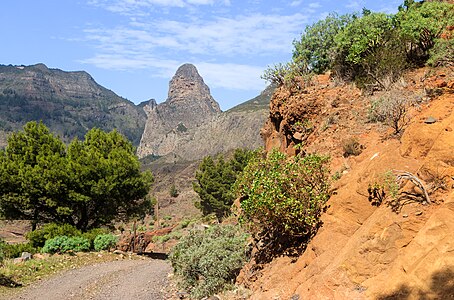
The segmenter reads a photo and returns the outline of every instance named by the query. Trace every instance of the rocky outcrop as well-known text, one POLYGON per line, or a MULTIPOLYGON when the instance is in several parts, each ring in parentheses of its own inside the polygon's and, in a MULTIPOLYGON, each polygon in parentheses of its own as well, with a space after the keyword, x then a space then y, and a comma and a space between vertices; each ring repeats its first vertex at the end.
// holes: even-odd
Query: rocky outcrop
POLYGON ((226 112, 221 112, 218 103, 212 98, 208 87, 204 82, 193 65, 185 64, 179 68, 170 82, 168 98, 164 103, 158 104, 152 99, 144 108, 148 118, 138 151, 138 155, 142 158, 149 155, 160 156, 173 155, 176 160, 185 160, 190 161, 199 159, 207 155, 213 155, 237 148, 255 148, 261 146, 262 142, 259 133, 260 129, 266 118, 272 87, 259 96, 226 112))
POLYGON ((299 258, 282 257, 278 258, 258 272, 244 270, 241 280, 249 283, 254 292, 250 299, 445 299, 454 296, 454 239, 452 235, 454 228, 454 154, 452 150, 454 146, 454 97, 448 83, 441 88, 437 81, 452 78, 452 73, 427 78, 423 69, 408 75, 404 84, 395 91, 395 96, 418 99, 417 108, 409 111, 411 121, 401 138, 392 135, 392 131, 375 124, 367 123, 367 114, 371 100, 384 96, 387 92, 378 93, 371 98, 362 95, 354 87, 335 85, 325 78, 319 78, 318 84, 299 93, 291 93, 282 89, 275 94, 272 102, 270 118, 265 129, 266 145, 274 145, 291 154, 295 152, 294 147, 295 140, 303 140, 302 151, 328 154, 332 157, 331 170, 341 178, 333 182, 333 194, 328 202, 327 211, 322 216, 323 225, 299 258), (423 192, 410 182, 402 186, 398 202, 390 197, 380 206, 373 206, 368 200, 368 186, 382 183, 383 175, 391 170, 400 170, 414 173, 425 183, 432 201, 432 205, 423 205, 424 199, 423 192), (352 137, 357 139, 363 150, 359 156, 343 157, 342 141, 352 137), (291 111, 302 106, 305 98, 312 106, 307 103, 301 108, 299 118, 291 111), (295 136, 296 132, 305 133, 300 125, 311 129, 306 138, 304 134, 295 136), (429 125, 425 122, 430 115, 438 121, 429 125))
POLYGON ((33 120, 41 120, 54 132, 58 133, 67 141, 75 137, 83 138, 84 134, 93 127, 97 127, 107 131, 115 129, 127 136, 134 144, 138 144, 145 124, 145 114, 141 108, 96 83, 94 79, 86 72, 67 72, 57 69, 49 69, 43 63, 31 66, 0 66, 0 129, 7 132, 19 129, 27 122, 33 120))

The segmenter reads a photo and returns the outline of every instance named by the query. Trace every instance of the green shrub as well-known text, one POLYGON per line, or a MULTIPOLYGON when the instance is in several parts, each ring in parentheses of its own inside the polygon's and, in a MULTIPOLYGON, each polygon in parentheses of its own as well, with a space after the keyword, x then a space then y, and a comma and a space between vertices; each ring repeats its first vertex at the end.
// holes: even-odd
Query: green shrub
POLYGON ((29 241, 31 245, 36 248, 44 246, 46 241, 55 237, 60 236, 77 236, 81 235, 81 231, 71 225, 67 224, 62 224, 50 223, 45 225, 39 229, 27 233, 26 237, 29 241))
POLYGON ((76 237, 58 236, 53 238, 46 241, 44 247, 42 248, 42 252, 47 253, 52 253, 50 254, 56 253, 77 252, 90 251, 90 243, 88 239, 81 237, 76 237))
POLYGON ((94 241, 94 248, 96 251, 107 250, 108 250, 114 247, 118 241, 118 237, 114 235, 110 234, 105 234, 101 235, 98 235, 94 241))
POLYGON ((107 229, 103 228, 95 228, 86 232, 81 235, 82 237, 88 239, 90 243, 90 249, 94 249, 94 241, 98 235, 108 234, 109 231, 107 229))
POLYGON ((3 241, 4 240, 0 238, 0 266, 2 265, 3 261, 6 257, 5 252, 5 248, 7 244, 7 243, 3 241))
POLYGON ((454 5, 449 3, 438 1, 425 1, 421 2, 409 1, 405 1, 404 5, 399 7, 399 11, 396 16, 400 31, 401 36, 405 39, 407 46, 409 59, 413 61, 426 60, 429 56, 430 49, 436 45, 437 41, 447 26, 454 24, 454 5))
POLYGON ((430 57, 427 63, 431 66, 435 67, 442 66, 454 66, 454 37, 449 39, 440 39, 436 40, 434 47, 429 51, 430 57))
POLYGON ((179 193, 178 189, 176 188, 175 184, 172 184, 169 190, 169 195, 174 198, 178 197, 179 193))
POLYGON ((340 16, 335 13, 328 15, 326 18, 306 27, 300 39, 293 42, 294 47, 293 54, 293 61, 303 61, 308 67, 308 69, 318 74, 326 72, 332 65, 334 55, 336 51, 336 45, 334 39, 337 34, 348 24, 354 19, 355 15, 342 15, 340 16))
POLYGON ((261 259, 268 260, 275 254, 285 251, 295 245, 304 245, 320 224, 320 216, 325 203, 329 197, 329 172, 327 166, 330 158, 314 154, 287 158, 286 155, 276 150, 272 150, 266 158, 256 158, 250 162, 236 182, 236 191, 241 200, 241 206, 240 219, 249 229, 254 234, 255 238, 267 246, 263 248, 261 259))
POLYGON ((238 226, 226 225, 219 225, 208 228, 206 231, 197 230, 191 231, 188 236, 183 237, 173 249, 170 255, 170 259, 176 275, 180 277, 180 283, 181 287, 189 291, 192 297, 199 299, 203 297, 208 296, 226 289, 233 285, 235 279, 247 258, 246 244, 247 236, 238 226))
POLYGON ((33 254, 39 251, 40 250, 36 248, 31 245, 31 243, 19 243, 17 244, 7 244, 4 248, 4 254, 6 258, 13 258, 20 257, 23 251, 24 252, 28 252, 32 254, 33 254))

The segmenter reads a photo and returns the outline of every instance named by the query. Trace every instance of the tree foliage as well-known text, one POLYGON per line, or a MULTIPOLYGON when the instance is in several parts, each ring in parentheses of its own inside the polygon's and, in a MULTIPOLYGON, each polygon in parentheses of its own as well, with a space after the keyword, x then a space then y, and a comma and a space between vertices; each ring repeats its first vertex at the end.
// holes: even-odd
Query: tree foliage
POLYGON ((452 65, 452 43, 449 36, 448 29, 454 22, 454 5, 446 2, 436 1, 421 1, 405 0, 397 14, 391 14, 379 13, 364 9, 362 15, 342 15, 330 14, 326 18, 306 27, 300 38, 294 41, 293 57, 291 62, 284 64, 280 63, 265 71, 263 78, 280 85, 288 84, 293 85, 298 85, 299 81, 290 79, 309 73, 321 73, 331 70, 334 75, 346 80, 354 80, 361 88, 376 89, 387 89, 395 80, 399 78, 403 70, 410 66, 427 62, 432 65, 452 65))
POLYGON ((32 220, 35 229, 37 223, 54 222, 71 224, 83 230, 108 224, 117 217, 127 218, 138 213, 142 213, 149 208, 149 202, 146 197, 152 182, 151 172, 140 173, 139 163, 131 143, 116 131, 107 133, 95 128, 87 133, 84 141, 75 140, 67 147, 41 123, 29 122, 24 126, 24 130, 11 135, 6 148, 0 152, 0 214, 9 219, 23 219, 32 220))
POLYGON ((435 46, 439 41, 438 39, 446 28, 448 26, 454 24, 454 5, 448 3, 435 1, 427 2, 428 1, 418 2, 406 0, 403 5, 399 7, 399 11, 396 16, 399 26, 400 33, 405 39, 409 46, 408 54, 410 59, 414 60, 421 59, 425 60, 429 58, 429 50, 435 46))
POLYGON ((244 169, 253 153, 252 151, 248 150, 237 149, 234 153, 233 158, 227 161, 220 155, 215 158, 208 156, 203 159, 196 173, 196 181, 193 185, 193 189, 199 196, 201 200, 195 205, 206 215, 213 213, 220 219, 229 212, 235 197, 231 189, 238 175, 244 169))
POLYGON ((318 227, 320 223, 320 217, 323 207, 329 196, 329 173, 327 168, 328 158, 314 154, 289 158, 284 154, 274 149, 264 158, 258 156, 251 160, 235 184, 237 196, 241 197, 241 205, 240 218, 246 224, 257 240, 261 240, 266 246, 263 252, 279 253, 294 245, 304 245, 318 227))
POLYGON ((317 22, 312 25, 306 27, 300 39, 293 42, 294 47, 293 54, 293 61, 304 61, 308 68, 308 71, 312 71, 318 74, 323 73, 332 67, 332 63, 336 52, 335 36, 356 17, 348 14, 339 16, 335 13, 329 15, 324 19, 317 22))

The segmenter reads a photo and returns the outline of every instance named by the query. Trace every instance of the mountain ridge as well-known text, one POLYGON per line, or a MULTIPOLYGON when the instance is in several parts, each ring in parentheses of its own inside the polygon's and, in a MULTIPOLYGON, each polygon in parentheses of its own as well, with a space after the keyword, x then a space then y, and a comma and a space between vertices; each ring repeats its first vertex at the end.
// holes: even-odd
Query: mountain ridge
POLYGON ((137 145, 143 130, 146 116, 142 109, 130 101, 117 95, 112 91, 98 84, 89 73, 82 71, 73 71, 69 72, 58 69, 51 69, 42 63, 29 66, 0 65, 0 128, 5 133, 20 129, 27 122, 33 120, 37 121, 41 120, 54 132, 60 135, 67 141, 75 137, 82 138, 89 129, 97 127, 107 131, 117 129, 137 145))

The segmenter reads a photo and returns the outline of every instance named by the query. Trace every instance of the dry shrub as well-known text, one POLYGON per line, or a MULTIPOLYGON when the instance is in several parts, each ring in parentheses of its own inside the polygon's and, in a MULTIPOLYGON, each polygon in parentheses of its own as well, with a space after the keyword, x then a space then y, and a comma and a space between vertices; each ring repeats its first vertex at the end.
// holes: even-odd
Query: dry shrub
POLYGON ((413 105, 414 101, 411 98, 398 91, 392 91, 386 92, 383 96, 371 102, 369 110, 369 114, 368 118, 370 122, 380 122, 384 123, 388 125, 394 129, 394 134, 398 134, 410 123, 409 108, 413 105))

